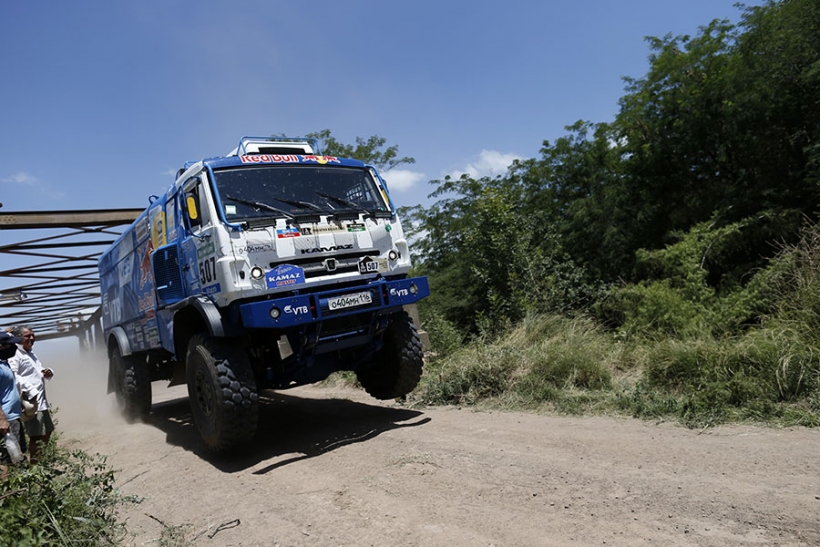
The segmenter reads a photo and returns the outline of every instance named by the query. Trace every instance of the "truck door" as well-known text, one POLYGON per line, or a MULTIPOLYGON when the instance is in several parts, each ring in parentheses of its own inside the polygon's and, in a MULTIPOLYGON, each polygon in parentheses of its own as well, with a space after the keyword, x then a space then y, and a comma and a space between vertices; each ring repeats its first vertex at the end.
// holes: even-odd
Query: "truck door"
POLYGON ((216 252, 214 233, 215 225, 212 211, 209 205, 209 194, 207 185, 203 179, 203 174, 190 178, 183 184, 179 199, 182 215, 184 229, 180 235, 180 262, 184 277, 184 284, 188 293, 192 295, 206 293, 216 280, 215 256, 216 252))

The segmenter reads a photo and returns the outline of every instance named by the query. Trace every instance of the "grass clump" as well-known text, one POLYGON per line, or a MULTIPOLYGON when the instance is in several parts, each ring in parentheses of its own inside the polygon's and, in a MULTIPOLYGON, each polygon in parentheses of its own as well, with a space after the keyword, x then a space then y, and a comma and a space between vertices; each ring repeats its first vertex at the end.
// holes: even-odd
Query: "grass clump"
POLYGON ((795 330, 772 327, 754 329, 739 337, 714 339, 664 340, 646 348, 643 375, 632 391, 618 395, 619 406, 641 417, 677 419, 693 427, 729 421, 768 421, 785 425, 815 425, 820 423, 817 405, 820 375, 820 351, 795 330))
POLYGON ((443 358, 437 358, 428 363, 427 370, 413 398, 427 404, 472 404, 487 403, 504 406, 538 407, 548 404, 557 409, 568 412, 577 412, 579 399, 595 399, 589 393, 607 389, 611 384, 612 376, 606 361, 601 359, 601 353, 613 352, 613 342, 587 319, 568 319, 557 316, 536 315, 527 318, 500 337, 481 337, 443 358))

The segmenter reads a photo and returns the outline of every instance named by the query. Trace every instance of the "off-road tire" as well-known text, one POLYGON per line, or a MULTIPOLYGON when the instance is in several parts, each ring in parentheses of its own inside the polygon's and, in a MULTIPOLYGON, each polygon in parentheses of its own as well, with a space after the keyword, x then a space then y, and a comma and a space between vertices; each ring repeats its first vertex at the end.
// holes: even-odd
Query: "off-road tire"
POLYGON ((146 360, 133 355, 122 356, 119 347, 115 346, 111 350, 109 358, 110 362, 111 372, 114 376, 115 392, 118 407, 125 418, 130 422, 143 418, 151 412, 152 396, 150 374, 146 360))
POLYGON ((422 344, 416 328, 408 314, 403 311, 392 315, 383 339, 383 345, 372 361, 359 368, 356 372, 358 381, 369 394, 378 400, 387 400, 405 396, 416 387, 421 377, 423 368, 423 355, 422 344))
POLYGON ((207 447, 214 451, 225 451, 252 439, 256 431, 259 410, 256 384, 247 354, 243 349, 231 345, 229 341, 199 334, 189 340, 186 358, 186 377, 193 420, 207 447))

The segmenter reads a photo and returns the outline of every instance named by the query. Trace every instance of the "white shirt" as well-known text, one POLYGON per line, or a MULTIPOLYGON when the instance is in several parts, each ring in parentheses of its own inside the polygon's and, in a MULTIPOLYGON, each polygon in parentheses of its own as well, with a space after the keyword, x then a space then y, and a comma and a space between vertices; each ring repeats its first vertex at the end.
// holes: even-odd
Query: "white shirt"
POLYGON ((36 403, 37 407, 37 411, 42 411, 49 410, 49 405, 46 397, 45 382, 42 371, 44 367, 34 353, 25 351, 22 347, 18 346, 17 352, 8 362, 17 379, 17 385, 22 397, 36 403))

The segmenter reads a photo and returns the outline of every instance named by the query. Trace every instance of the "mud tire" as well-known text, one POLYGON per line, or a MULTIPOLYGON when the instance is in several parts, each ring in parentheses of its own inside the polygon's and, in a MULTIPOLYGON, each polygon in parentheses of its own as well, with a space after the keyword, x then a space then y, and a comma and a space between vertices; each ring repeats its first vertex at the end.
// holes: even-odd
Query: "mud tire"
POLYGON ((423 355, 422 344, 416 328, 408 314, 402 311, 392 316, 384 335, 382 348, 375 356, 373 361, 362 367, 356 372, 358 381, 367 392, 376 399, 385 400, 402 397, 414 390, 421 378, 423 367, 423 355))
POLYGON ((111 351, 109 358, 111 370, 114 380, 114 389, 118 407, 125 418, 130 422, 143 418, 151 413, 152 397, 150 374, 145 359, 132 355, 122 356, 119 348, 115 346, 111 351))
POLYGON ((186 360, 186 377, 193 420, 208 449, 217 452, 228 450, 252 439, 256 431, 259 410, 257 389, 251 366, 246 351, 232 345, 227 341, 200 334, 192 337, 188 345, 186 360))

